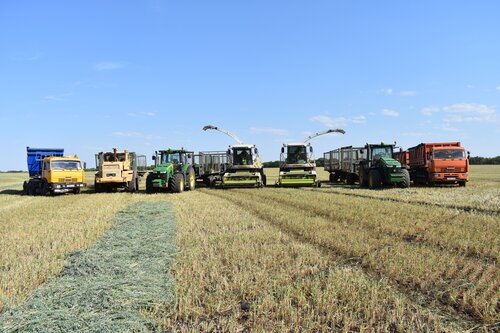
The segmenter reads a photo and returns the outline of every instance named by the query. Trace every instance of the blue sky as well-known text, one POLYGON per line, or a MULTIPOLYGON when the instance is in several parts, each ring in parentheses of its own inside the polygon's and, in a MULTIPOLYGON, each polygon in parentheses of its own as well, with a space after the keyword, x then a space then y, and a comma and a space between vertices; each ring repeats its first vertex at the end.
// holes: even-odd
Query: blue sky
POLYGON ((192 150, 223 150, 233 141, 219 133, 201 131, 203 125, 214 124, 232 131, 247 143, 257 143, 265 161, 278 159, 281 143, 300 140, 312 132, 338 126, 347 130, 344 136, 324 136, 313 141, 317 158, 325 151, 344 145, 361 145, 367 142, 396 141, 405 148, 422 142, 439 141, 462 141, 472 155, 493 156, 500 154, 500 14, 500 1, 490 1, 257 1, 21 1, 8 0, 0 2, 0 170, 26 169, 25 147, 65 147, 67 154, 78 154, 92 166, 95 152, 116 147, 125 148, 149 155, 156 149, 183 146, 192 150))

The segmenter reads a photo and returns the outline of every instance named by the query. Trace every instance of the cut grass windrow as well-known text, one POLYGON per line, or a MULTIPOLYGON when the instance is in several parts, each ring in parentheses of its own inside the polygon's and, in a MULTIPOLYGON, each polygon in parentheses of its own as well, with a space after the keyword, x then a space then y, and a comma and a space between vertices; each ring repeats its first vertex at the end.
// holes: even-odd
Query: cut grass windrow
POLYGON ((72 254, 62 273, 56 278, 35 290, 24 303, 13 309, 9 309, 0 316, 0 331, 5 332, 145 332, 158 329, 157 321, 143 314, 147 311, 154 313, 156 309, 174 301, 173 287, 167 273, 175 248, 172 243, 175 233, 175 219, 170 203, 148 202, 141 202, 131 205, 117 214, 112 224, 112 228, 87 249, 72 254))
MULTIPOLYGON (((266 189, 261 191, 251 191, 239 190, 211 192, 212 194, 232 202, 285 230, 297 235, 304 240, 333 252, 347 260, 357 261, 362 268, 383 278, 387 278, 409 291, 417 291, 437 305, 441 304, 446 307, 449 313, 456 313, 466 319, 474 319, 483 323, 493 323, 498 317, 497 307, 500 276, 496 264, 489 265, 446 251, 441 250, 421 244, 416 244, 396 239, 391 235, 363 224, 363 211, 368 210, 369 218, 376 219, 380 216, 378 223, 387 222, 397 224, 405 223, 397 219, 387 219, 385 213, 395 209, 394 203, 378 203, 370 208, 368 203, 361 205, 349 200, 350 209, 342 209, 334 206, 330 208, 337 213, 336 218, 326 218, 311 211, 296 206, 292 200, 287 206, 275 199, 279 196, 283 197, 283 189, 277 190, 266 189), (265 209, 272 201, 273 210, 265 209)), ((323 205, 310 198, 311 205, 323 205)), ((341 196, 333 200, 341 201, 341 196)))
POLYGON ((396 197, 384 196, 372 194, 354 193, 359 188, 354 188, 351 192, 347 192, 346 188, 339 189, 331 188, 331 187, 317 189, 315 188, 301 188, 301 190, 313 191, 317 191, 325 193, 330 193, 361 198, 376 199, 376 200, 387 201, 410 204, 415 205, 419 205, 451 209, 458 210, 466 212, 470 212, 486 214, 496 215, 500 214, 500 208, 483 208, 472 205, 460 204, 448 204, 432 202, 433 201, 416 200, 412 198, 405 199, 401 199, 401 197, 396 197))
MULTIPOLYGON (((316 245, 296 239, 283 231, 277 223, 258 217, 253 210, 239 203, 220 199, 219 195, 225 197, 238 197, 233 191, 196 191, 172 197, 178 222, 176 245, 183 250, 176 257, 172 270, 177 298, 175 310, 162 317, 167 331, 183 332, 461 332, 471 325, 421 306, 415 303, 389 285, 386 279, 374 279, 365 273, 361 267, 343 265, 342 258, 324 254, 316 245)), ((274 207, 265 211, 274 214, 274 207)))

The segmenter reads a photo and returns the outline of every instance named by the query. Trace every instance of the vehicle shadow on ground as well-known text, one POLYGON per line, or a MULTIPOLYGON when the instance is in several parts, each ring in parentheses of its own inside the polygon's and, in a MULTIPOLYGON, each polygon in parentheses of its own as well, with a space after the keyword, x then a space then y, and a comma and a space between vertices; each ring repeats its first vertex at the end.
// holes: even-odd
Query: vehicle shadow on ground
POLYGON ((23 190, 5 189, 7 190, 4 190, 0 191, 0 195, 23 195, 23 190))

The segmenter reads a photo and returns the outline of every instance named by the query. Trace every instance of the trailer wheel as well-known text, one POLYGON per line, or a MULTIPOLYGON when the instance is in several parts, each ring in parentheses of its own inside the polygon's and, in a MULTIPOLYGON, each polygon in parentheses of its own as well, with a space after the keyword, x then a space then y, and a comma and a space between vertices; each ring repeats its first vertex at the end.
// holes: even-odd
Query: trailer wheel
POLYGON ((101 184, 100 184, 95 181, 94 182, 94 190, 97 194, 98 193, 102 192, 102 189, 101 184))
POLYGON ((401 170, 403 177, 404 177, 402 182, 401 183, 401 187, 405 188, 409 188, 410 186, 410 176, 408 170, 404 169, 401 170))
POLYGON ((466 186, 466 182, 464 181, 459 181, 458 183, 460 187, 465 187, 466 186))
POLYGON ((29 194, 28 191, 28 185, 26 181, 24 181, 23 186, 23 193, 24 195, 28 195, 29 194))
POLYGON ((73 193, 76 194, 80 194, 81 190, 80 186, 79 188, 78 186, 77 188, 73 189, 73 193))
POLYGON ((335 172, 331 172, 333 173, 330 173, 329 178, 330 183, 337 183, 338 181, 338 176, 335 172))
POLYGON ((180 193, 184 191, 184 186, 185 186, 183 174, 179 173, 175 173, 177 174, 174 174, 171 180, 170 189, 171 187, 172 191, 176 193, 180 193))
POLYGON ((41 188, 42 195, 46 195, 51 194, 50 191, 49 185, 47 181, 47 180, 44 179, 42 182, 42 190, 41 188))
POLYGON ((354 174, 350 173, 347 176, 346 181, 348 185, 354 185, 356 180, 356 178, 354 174))
POLYGON ((266 175, 262 174, 261 176, 262 182, 262 187, 265 187, 267 184, 267 179, 266 175))
POLYGON ((378 170, 370 170, 369 175, 369 188, 372 189, 376 189, 381 187, 381 176, 378 170))

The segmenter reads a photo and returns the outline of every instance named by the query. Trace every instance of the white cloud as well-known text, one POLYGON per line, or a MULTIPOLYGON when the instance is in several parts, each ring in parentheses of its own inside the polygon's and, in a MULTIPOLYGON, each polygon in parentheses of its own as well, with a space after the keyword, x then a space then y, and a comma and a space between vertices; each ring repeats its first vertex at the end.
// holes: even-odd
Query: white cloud
POLYGON ((127 63, 125 62, 100 62, 96 64, 95 63, 94 68, 99 71, 110 70, 112 70, 119 69, 125 67, 127 63))
POLYGON ((447 106, 446 106, 442 108, 443 112, 453 113, 468 114, 492 114, 495 112, 494 108, 488 106, 483 104, 469 103, 458 103, 447 106))
POLYGON ((261 133, 274 135, 279 136, 284 136, 288 135, 288 132, 287 131, 283 129, 267 127, 263 128, 251 127, 250 130, 251 132, 256 133, 261 133))
POLYGON ((496 90, 500 91, 500 86, 498 86, 497 85, 496 90))
POLYGON ((410 91, 404 91, 400 92, 400 94, 398 95, 406 97, 415 96, 418 94, 416 93, 418 92, 414 91, 408 90, 410 91))
POLYGON ((393 110, 387 109, 383 109, 382 112, 383 115, 393 117, 397 117, 399 116, 399 112, 393 110))
POLYGON ((127 114, 131 117, 140 117, 144 118, 148 117, 152 117, 156 116, 156 113, 152 112, 139 112, 137 113, 129 113, 127 114))
POLYGON ((377 93, 380 94, 392 95, 394 93, 394 89, 390 88, 383 88, 385 89, 381 89, 377 90, 377 93))
POLYGON ((358 124, 365 123, 366 121, 366 117, 362 115, 358 116, 350 117, 332 117, 325 115, 319 115, 309 118, 309 120, 313 122, 318 122, 324 125, 329 128, 332 128, 342 126, 346 126, 350 123, 358 124))
POLYGON ((431 115, 440 111, 440 108, 438 107, 433 106, 429 107, 426 107, 422 109, 421 108, 421 113, 422 113, 427 116, 431 116, 431 115))
POLYGON ((43 100, 50 102, 56 102, 63 101, 68 97, 72 95, 72 93, 65 93, 67 94, 55 95, 49 95, 43 96, 43 100))
POLYGON ((476 103, 456 103, 451 105, 442 107, 428 107, 421 110, 422 113, 429 116, 435 113, 441 112, 448 115, 442 120, 447 123, 453 122, 458 123, 469 123, 474 122, 479 123, 496 123, 500 121, 499 117, 496 115, 496 111, 494 107, 476 103))

